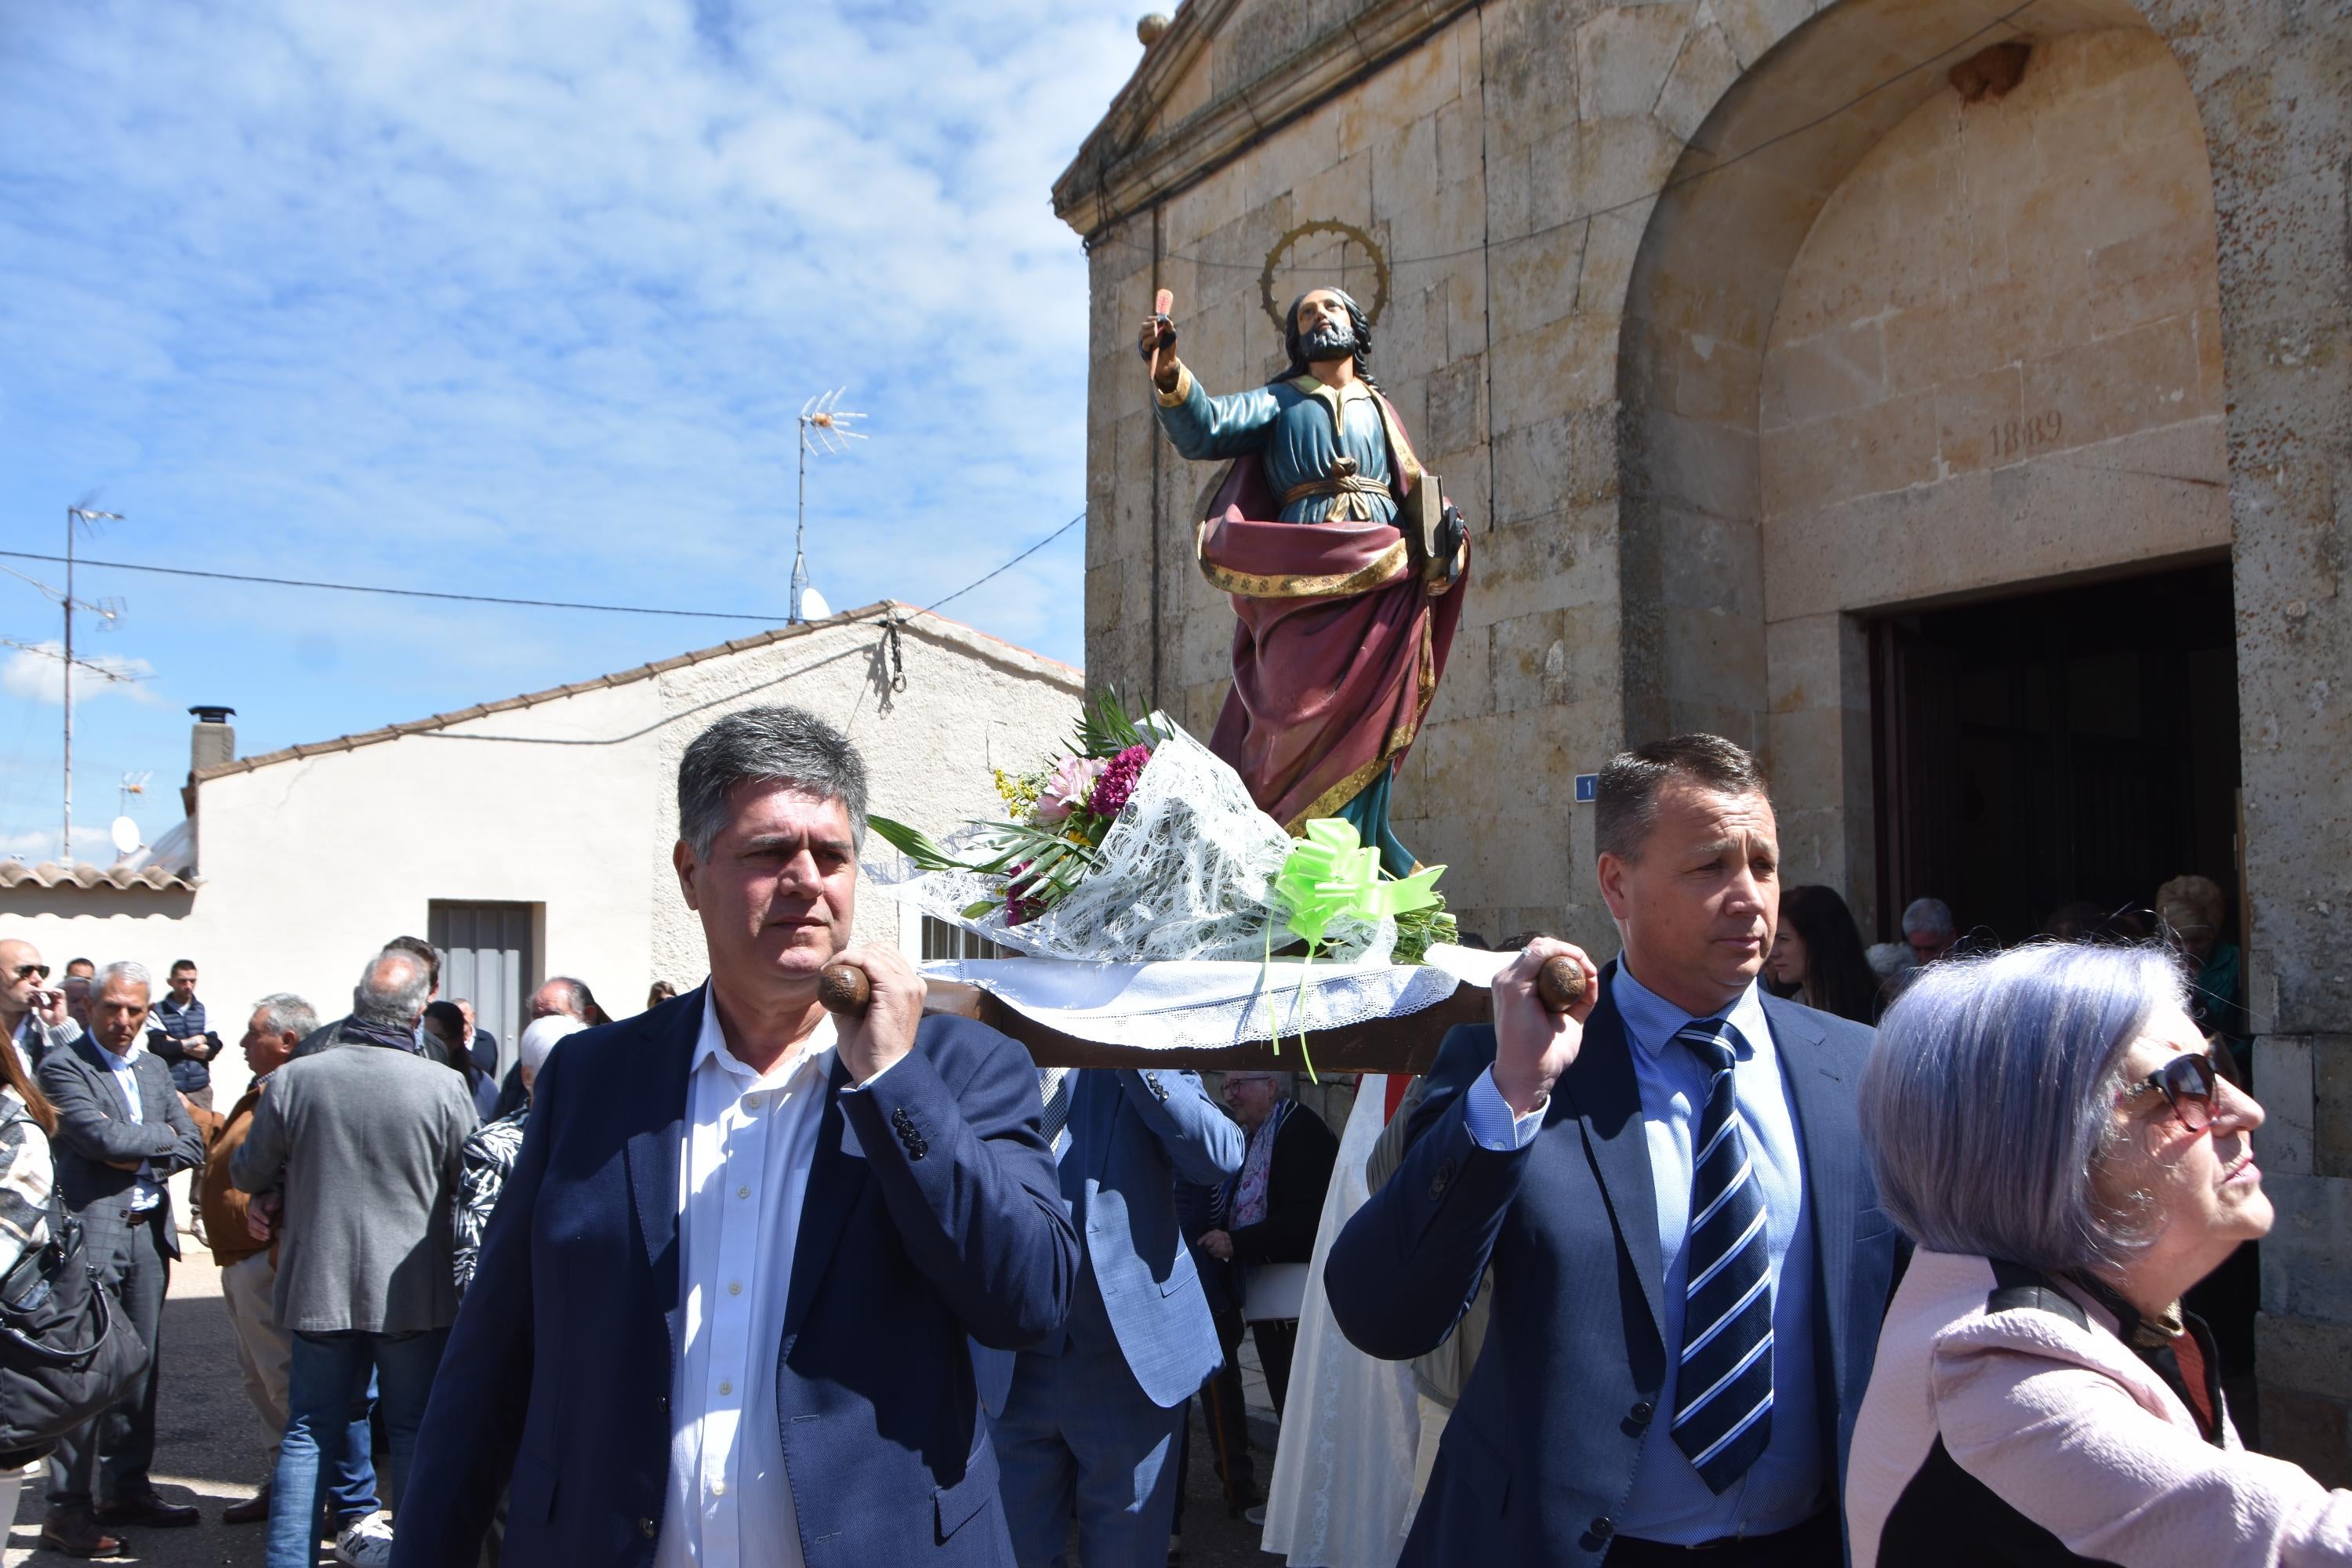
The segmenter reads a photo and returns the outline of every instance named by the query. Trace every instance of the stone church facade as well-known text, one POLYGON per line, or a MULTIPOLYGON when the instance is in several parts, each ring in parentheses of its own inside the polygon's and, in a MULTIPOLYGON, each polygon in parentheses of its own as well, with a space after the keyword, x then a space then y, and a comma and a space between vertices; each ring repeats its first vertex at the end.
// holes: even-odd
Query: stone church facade
POLYGON ((1089 680, 1118 680, 1205 733, 1223 693, 1232 612, 1194 564, 1192 527, 1213 477, 1160 439, 1133 339, 1158 288, 1173 290, 1181 353, 1212 392, 1241 390, 1281 368, 1276 310, 1303 287, 1338 279, 1377 310, 1372 365, 1430 467, 1473 520, 1474 572, 1450 669, 1396 795, 1399 831, 1446 879, 1465 927, 1495 939, 1541 927, 1613 950, 1574 779, 1627 743, 1693 728, 1732 735, 1768 759, 1790 881, 1837 887, 1874 941, 1908 897, 1933 892, 2006 942, 2032 934, 2065 900, 2145 904, 2164 878, 2194 870, 2225 888, 2245 950, 2256 1087, 2271 1116, 2257 1142, 2281 1220, 2261 1252, 2258 1360, 2263 1446, 2352 1483, 2352 610, 2339 588, 2352 521, 2352 12, 2317 0, 1186 0, 1054 191, 1058 212, 1088 242, 1092 294, 1087 619, 1089 680))

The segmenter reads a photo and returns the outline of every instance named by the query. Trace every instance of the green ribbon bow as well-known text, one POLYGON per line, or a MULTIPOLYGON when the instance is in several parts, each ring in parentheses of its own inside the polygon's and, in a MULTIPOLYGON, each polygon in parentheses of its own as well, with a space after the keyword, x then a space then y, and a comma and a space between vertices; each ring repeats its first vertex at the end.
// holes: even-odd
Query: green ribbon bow
MULTIPOLYGON (((1346 917, 1372 922, 1439 902, 1433 886, 1445 867, 1426 868, 1401 879, 1387 879, 1381 868, 1379 850, 1363 845, 1355 826, 1342 818, 1325 818, 1307 821, 1303 838, 1292 848, 1275 881, 1275 892, 1286 915, 1286 928, 1308 944, 1291 1015, 1295 1026, 1302 1005, 1307 970, 1332 924, 1346 917)), ((1278 1056, 1282 1030, 1276 1026, 1273 1044, 1278 1056)), ((1270 972, 1271 931, 1268 928, 1266 970, 1270 972)), ((1311 1080, 1315 1078, 1310 1059, 1306 1065, 1311 1080)))

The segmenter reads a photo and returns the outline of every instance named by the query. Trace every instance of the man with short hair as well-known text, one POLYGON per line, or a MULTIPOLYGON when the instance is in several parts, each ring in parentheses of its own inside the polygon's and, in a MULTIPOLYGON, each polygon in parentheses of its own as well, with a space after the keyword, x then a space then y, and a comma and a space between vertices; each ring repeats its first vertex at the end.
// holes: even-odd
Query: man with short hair
POLYGON ((37 1080, 58 1114, 53 1141, 59 1199, 82 1222, 87 1259, 120 1301, 121 1320, 149 1352, 145 1371, 121 1400, 61 1441, 49 1461, 48 1511, 41 1531, 43 1544, 71 1555, 98 1555, 110 1537, 99 1526, 129 1523, 167 1528, 197 1524, 198 1510, 163 1500, 148 1477, 154 1451, 163 1310, 172 1261, 181 1254, 166 1180, 203 1160, 202 1140, 164 1066, 141 1046, 151 1008, 152 980, 142 965, 120 961, 99 974, 93 1032, 47 1053, 37 1080), (109 1496, 94 1509, 101 1466, 109 1496))
MULTIPOLYGON (((257 1002, 240 1043, 252 1081, 211 1136, 199 1194, 209 1245, 221 1273, 223 1300, 236 1340, 246 1391, 265 1427, 270 1474, 274 1474, 286 1423, 291 1337, 275 1318, 276 1247, 251 1234, 247 1222, 248 1197, 229 1178, 235 1155, 246 1140, 264 1086, 318 1024, 314 1010, 299 997, 280 992, 257 1002)), ((364 1410, 344 1438, 332 1505, 339 1528, 372 1514, 377 1506, 364 1410)), ((222 1521, 231 1524, 263 1522, 268 1518, 272 1489, 267 1478, 257 1496, 228 1506, 222 1521)))
POLYGON ((86 957, 78 957, 68 961, 64 973, 67 977, 95 978, 97 970, 94 961, 86 957))
POLYGON ((1953 915, 1946 902, 1929 896, 1915 900, 1904 910, 1900 923, 1906 943, 1909 946, 1917 963, 1923 965, 1938 961, 1949 953, 1958 940, 1953 915))
POLYGON ((208 1030, 205 1008, 195 994, 198 978, 197 967, 193 960, 182 959, 173 963, 167 974, 167 994, 157 1002, 151 1013, 148 1043, 150 1050, 167 1065, 175 1088, 195 1107, 209 1112, 213 1107, 209 1063, 219 1054, 220 1037, 208 1030))
MULTIPOLYGON (((427 975, 426 1004, 439 995, 441 969, 439 953, 430 943, 420 938, 402 934, 389 940, 378 953, 404 952, 416 958, 427 975)), ((296 1048, 295 1058, 304 1058, 332 1047, 340 1041, 344 1026, 352 1021, 348 1016, 313 1030, 296 1048)), ((438 1048, 430 1047, 422 1024, 421 1016, 409 1048, 419 1055, 434 1056, 438 1048)))
MULTIPOLYGON (((587 984, 573 977, 558 974, 548 979, 528 998, 526 1024, 551 1016, 569 1016, 585 1026, 598 1026, 613 1021, 596 1002, 587 984)), ((528 1086, 523 1082, 519 1060, 504 1078, 490 1117, 494 1121, 508 1120, 521 1110, 528 1101, 528 1086)))
POLYGON ((392 1522, 380 1511, 346 1526, 336 1541, 342 1562, 374 1568, 388 1560, 425 1405, 457 1304, 451 1275, 452 1222, 464 1143, 476 1121, 465 1079, 412 1048, 431 987, 431 970, 412 951, 387 948, 364 971, 334 1046, 279 1067, 257 1103, 250 1131, 229 1172, 280 1246, 274 1304, 278 1321, 292 1333, 287 1426, 273 1477, 267 1568, 309 1568, 314 1552, 321 1447, 341 1438, 373 1375, 377 1379, 390 1448, 392 1522))
POLYGON ((1454 1029, 1442 1047, 1400 1168, 1343 1226, 1326 1264, 1328 1303, 1341 1331, 1372 1355, 1401 1360, 1427 1353, 1452 1331, 1492 1264, 1491 1320, 1399 1561, 1406 1568, 1460 1563, 1792 1568, 1841 1562, 1846 1443, 1865 1386, 1899 1252, 1861 1153, 1854 1090, 1873 1037, 1867 1027, 1771 997, 1756 984, 1779 921, 1777 821, 1754 758, 1721 737, 1688 734, 1621 753, 1600 773, 1595 824, 1599 888, 1622 938, 1621 957, 1601 972, 1571 944, 1538 937, 1494 981, 1494 1025, 1454 1029), (1538 972, 1557 957, 1574 963, 1587 985, 1570 1013, 1553 1014, 1538 997, 1538 972))
POLYGON ((0 1027, 16 1051, 28 1077, 33 1077, 50 1048, 79 1037, 84 1028, 71 1017, 65 992, 47 988, 50 971, 35 945, 20 939, 0 940, 0 1027))
POLYGON ((799 709, 754 706, 719 719, 687 747, 678 769, 676 873, 709 950, 710 981, 673 1005, 565 1037, 536 1076, 523 1144, 491 1222, 427 1416, 412 1500, 394 1548, 400 1568, 445 1568, 475 1561, 501 1488, 511 1482, 503 1568, 572 1568, 583 1564, 1004 1568, 1010 1551, 966 1340, 1016 1350, 1055 1331, 1067 1310, 1077 1254, 1042 1135, 1037 1074, 1022 1047, 971 1019, 922 1016, 923 982, 896 947, 851 942, 866 791, 864 763, 841 731, 799 709), (820 973, 835 963, 863 970, 872 992, 865 1011, 831 1015, 818 1002, 820 973))

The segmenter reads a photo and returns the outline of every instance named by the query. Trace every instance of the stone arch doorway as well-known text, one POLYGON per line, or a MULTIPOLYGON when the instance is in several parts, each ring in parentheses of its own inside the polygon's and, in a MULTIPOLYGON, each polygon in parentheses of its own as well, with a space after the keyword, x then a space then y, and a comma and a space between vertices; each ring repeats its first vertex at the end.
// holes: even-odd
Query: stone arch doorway
POLYGON ((1793 31, 1724 93, 1682 154, 1673 186, 1651 210, 1630 285, 1621 352, 1626 733, 1634 739, 1699 727, 1741 738, 1771 760, 1789 877, 1844 889, 1866 930, 1893 920, 1878 884, 1884 791, 1872 736, 1873 628, 1925 609, 2210 559, 2231 542, 2211 178, 2195 100, 2172 53, 2125 0, 2047 0, 2000 24, 2009 7, 1948 0, 1845 0, 1793 31), (2008 92, 1966 102, 1948 71, 1986 47, 2012 39, 2032 45, 2022 77, 2008 92))

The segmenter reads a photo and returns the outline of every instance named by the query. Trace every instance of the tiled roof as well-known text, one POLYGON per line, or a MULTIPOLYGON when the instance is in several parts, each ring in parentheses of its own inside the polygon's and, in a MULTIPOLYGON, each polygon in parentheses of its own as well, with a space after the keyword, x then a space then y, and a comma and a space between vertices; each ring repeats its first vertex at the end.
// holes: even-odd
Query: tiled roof
POLYGON ((886 600, 820 620, 782 627, 585 680, 414 721, 256 754, 197 770, 193 778, 197 783, 298 759, 348 751, 600 689, 624 686, 718 658, 754 650, 784 641, 877 618, 887 611, 898 614, 901 626, 915 629, 926 619, 953 627, 969 637, 1000 645, 1040 667, 1040 673, 1066 681, 1080 682, 1080 673, 1062 662, 990 636, 954 620, 895 601, 886 600))
POLYGON ((134 869, 119 866, 107 868, 79 862, 68 868, 48 860, 32 866, 14 857, 0 860, 0 890, 28 884, 42 889, 71 888, 87 890, 194 890, 202 879, 152 865, 134 869))

